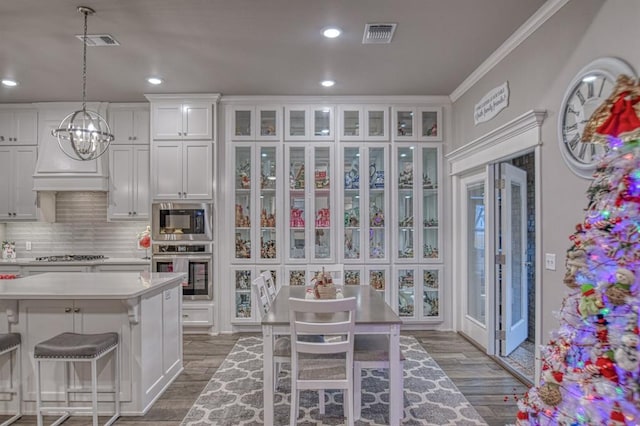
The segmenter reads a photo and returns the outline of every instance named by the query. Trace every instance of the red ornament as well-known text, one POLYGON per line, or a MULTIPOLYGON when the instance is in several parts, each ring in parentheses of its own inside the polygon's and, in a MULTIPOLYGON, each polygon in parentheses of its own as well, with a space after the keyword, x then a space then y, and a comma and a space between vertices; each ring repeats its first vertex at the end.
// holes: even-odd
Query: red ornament
POLYGON ((596 129, 596 134, 618 137, 627 133, 630 133, 640 128, 640 121, 637 116, 634 109, 634 105, 640 101, 640 98, 631 98, 631 92, 623 92, 612 106, 610 115, 604 123, 596 129))

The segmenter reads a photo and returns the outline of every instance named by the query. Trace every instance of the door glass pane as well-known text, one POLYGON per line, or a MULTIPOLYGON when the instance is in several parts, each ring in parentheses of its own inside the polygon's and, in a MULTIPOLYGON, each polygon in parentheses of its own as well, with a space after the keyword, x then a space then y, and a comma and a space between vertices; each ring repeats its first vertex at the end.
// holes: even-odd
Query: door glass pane
POLYGON ((343 202, 344 214, 344 255, 345 259, 359 259, 361 254, 360 241, 361 218, 360 211, 360 173, 361 165, 360 152, 359 148, 351 147, 345 147, 344 151, 344 198, 343 202))
POLYGON ((385 213, 384 209, 386 205, 385 198, 385 148, 369 148, 368 152, 369 156, 369 167, 368 171, 369 177, 369 233, 368 237, 369 251, 369 259, 375 259, 385 258, 386 253, 386 240, 385 213))
POLYGON ((252 125, 251 120, 251 110, 235 110, 235 136, 251 136, 251 129, 252 125))
POLYGON ((251 317, 251 270, 235 270, 235 299, 236 307, 235 305, 236 318, 247 318, 251 317))
POLYGON ((276 162, 277 160, 275 147, 262 147, 260 154, 260 202, 261 206, 260 215, 260 236, 261 240, 260 259, 271 259, 276 258, 277 254, 276 239, 276 213, 277 209, 276 190, 276 162))
POLYGON ((437 119, 437 111, 422 111, 421 116, 421 135, 424 137, 434 137, 438 136, 437 119))
POLYGON ((272 136, 277 135, 277 111, 273 110, 259 110, 260 118, 260 136, 272 136))
POLYGON ((314 136, 330 136, 330 130, 331 110, 327 108, 324 109, 314 110, 314 136))
POLYGON ((360 115, 358 110, 344 110, 343 113, 343 136, 359 136, 360 132, 360 115))
POLYGON ((397 136, 406 137, 413 136, 413 111, 397 111, 397 136))
POLYGON ((484 192, 484 184, 480 183, 467 187, 467 245, 468 249, 467 256, 467 314, 481 323, 485 324, 485 300, 486 296, 485 283, 485 215, 484 192))
POLYGON ((439 293, 438 289, 439 285, 439 275, 437 270, 425 270, 423 273, 423 317, 437 317, 439 314, 439 293))
POLYGON ((235 167, 236 171, 235 176, 235 255, 236 259, 247 259, 251 258, 251 182, 252 164, 250 147, 235 147, 235 167))
POLYGON ((289 243, 290 250, 289 257, 293 259, 304 259, 306 246, 305 235, 305 213, 306 209, 305 178, 305 149, 300 147, 292 147, 290 150, 290 175, 289 204, 290 208, 289 217, 289 243))
POLYGON ((414 277, 414 271, 411 269, 402 269, 398 271, 398 313, 400 317, 413 317, 415 312, 414 305, 415 296, 414 277))
POLYGON ((437 168, 437 148, 424 148, 422 151, 422 159, 423 169, 422 184, 423 216, 422 220, 423 224, 423 258, 439 258, 439 243, 438 239, 439 233, 438 209, 437 168))
POLYGON ((303 286, 307 285, 306 274, 306 269, 298 269, 294 270, 290 270, 288 276, 289 281, 288 284, 292 286, 303 286))
POLYGON ((525 213, 521 210, 522 204, 520 201, 522 196, 522 187, 517 183, 512 181, 511 186, 511 232, 511 240, 510 244, 511 250, 511 281, 509 284, 511 287, 511 300, 512 326, 523 320, 522 303, 522 298, 526 296, 522 294, 522 282, 525 278, 522 273, 522 266, 521 262, 524 257, 523 254, 524 247, 522 247, 523 234, 526 230, 521 229, 522 220, 525 213))
POLYGON ((290 128, 289 129, 289 136, 306 136, 306 110, 290 110, 289 113, 290 120, 289 121, 290 128))
POLYGON ((368 136, 373 137, 384 136, 385 132, 385 128, 384 111, 367 111, 368 129, 368 136))
POLYGON ((382 297, 384 298, 384 294, 386 287, 386 275, 385 270, 369 270, 369 285, 377 291, 380 292, 382 297))
POLYGON ((316 147, 314 150, 314 183, 315 231, 315 258, 324 259, 331 257, 331 225, 330 214, 331 208, 330 201, 331 197, 330 184, 330 149, 327 147, 316 147))
POLYGON ((414 258, 414 197, 413 184, 414 180, 413 165, 413 148, 409 147, 398 148, 398 163, 397 167, 398 173, 398 197, 397 201, 398 221, 398 258, 414 258))
POLYGON ((346 285, 360 285, 360 271, 358 270, 345 270, 344 283, 346 285))

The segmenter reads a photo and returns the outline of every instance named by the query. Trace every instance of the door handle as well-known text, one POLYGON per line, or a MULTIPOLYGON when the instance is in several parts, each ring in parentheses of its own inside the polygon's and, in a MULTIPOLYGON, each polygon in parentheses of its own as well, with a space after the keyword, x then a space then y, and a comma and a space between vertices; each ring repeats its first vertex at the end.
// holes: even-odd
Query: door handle
POLYGON ((68 307, 64 309, 65 313, 69 313, 73 310, 69 307, 68 307))
POLYGON ((74 313, 79 313, 80 312, 80 308, 74 308, 74 313))

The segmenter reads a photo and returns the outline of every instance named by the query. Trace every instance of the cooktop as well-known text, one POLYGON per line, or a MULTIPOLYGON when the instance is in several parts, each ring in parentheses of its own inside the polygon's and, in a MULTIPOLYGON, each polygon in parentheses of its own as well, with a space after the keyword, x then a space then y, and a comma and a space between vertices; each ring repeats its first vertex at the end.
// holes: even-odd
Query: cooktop
POLYGON ((58 262, 81 261, 90 261, 106 259, 105 255, 56 255, 54 256, 36 257, 36 261, 51 262, 58 262))

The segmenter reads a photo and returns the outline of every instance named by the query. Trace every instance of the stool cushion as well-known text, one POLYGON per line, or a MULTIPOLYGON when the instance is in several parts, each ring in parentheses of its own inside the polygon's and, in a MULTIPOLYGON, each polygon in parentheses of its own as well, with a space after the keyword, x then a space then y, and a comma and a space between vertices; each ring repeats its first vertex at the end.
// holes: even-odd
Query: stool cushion
POLYGON ((93 358, 98 356, 107 350, 118 344, 118 333, 89 334, 63 333, 36 345, 34 349, 34 358, 93 358))
POLYGON ((20 334, 16 333, 0 333, 0 352, 16 346, 21 343, 21 338, 20 334))

